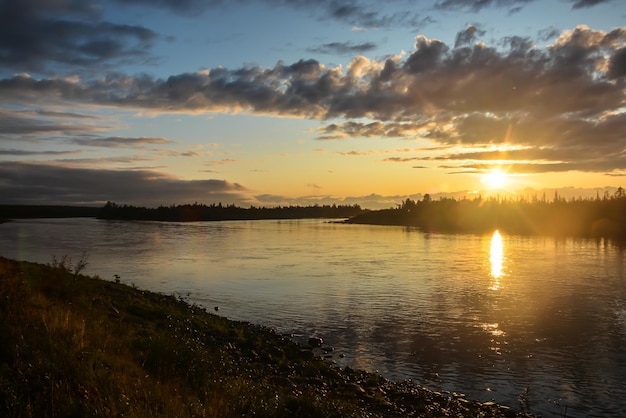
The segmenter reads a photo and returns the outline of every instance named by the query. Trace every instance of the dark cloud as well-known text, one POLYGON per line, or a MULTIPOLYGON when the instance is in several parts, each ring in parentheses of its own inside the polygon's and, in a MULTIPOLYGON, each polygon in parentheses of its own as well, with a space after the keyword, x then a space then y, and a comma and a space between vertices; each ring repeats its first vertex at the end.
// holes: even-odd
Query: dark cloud
POLYGON ((515 6, 517 7, 512 7, 508 12, 509 15, 513 15, 520 12, 523 8, 522 6, 515 6))
POLYGON ((121 156, 100 157, 90 158, 75 158, 57 159, 53 161, 68 167, 89 167, 87 168, 110 166, 112 165, 117 166, 131 166, 126 169, 138 170, 143 168, 136 164, 154 160, 153 158, 144 156, 134 155, 125 155, 121 156))
POLYGON ((206 180, 181 180, 159 172, 144 170, 105 170, 74 168, 41 164, 9 162, 0 162, 0 193, 4 204, 18 203, 29 204, 79 204, 100 205, 108 200, 138 205, 155 206, 177 204, 194 201, 211 203, 219 201, 243 204, 248 200, 246 188, 239 184, 221 180, 210 179, 206 180))
POLYGON ((413 123, 409 122, 395 123, 394 122, 386 123, 378 121, 368 123, 350 121, 339 124, 331 124, 319 129, 321 135, 316 139, 338 139, 350 137, 389 137, 404 138, 416 136, 431 122, 419 123, 413 123))
POLYGON ((522 6, 533 1, 534 0, 438 0, 435 4, 435 8, 443 10, 458 11, 467 11, 478 12, 485 8, 496 7, 508 7, 515 12, 519 11, 522 6))
POLYGON ((92 118, 85 116, 71 113, 67 114, 59 112, 46 112, 38 111, 34 112, 22 111, 11 111, 0 108, 0 139, 10 139, 16 136, 31 135, 68 134, 99 129, 97 126, 71 123, 62 120, 63 118, 92 120, 92 118))
MULTIPOLYGON (((337 20, 353 25, 369 28, 382 28, 396 26, 415 26, 419 20, 419 15, 409 10, 398 12, 391 14, 384 14, 384 8, 379 6, 375 7, 354 1, 346 1, 342 3, 334 1, 325 1, 327 15, 337 20)), ((305 3, 313 4, 310 1, 305 3)))
POLYGON ((609 66, 608 73, 609 77, 613 79, 617 79, 626 76, 626 47, 622 47, 621 49, 615 51, 611 58, 609 62, 609 66))
POLYGON ((175 142, 165 138, 151 137, 124 137, 112 136, 110 137, 82 138, 73 138, 68 141, 78 145, 86 146, 114 148, 129 147, 140 147, 146 145, 159 145, 175 142))
MULTIPOLYGON (((193 16, 212 8, 223 6, 229 2, 225 0, 112 0, 116 3, 121 6, 135 5, 160 8, 180 14, 193 16)), ((245 3, 245 1, 240 1, 237 3, 245 3)))
POLYGON ((600 4, 604 4, 612 1, 614 0, 567 0, 572 4, 572 8, 575 9, 588 8, 593 7, 600 4))
POLYGON ((77 119, 96 120, 101 119, 97 116, 83 114, 72 112, 62 112, 47 110, 26 110, 18 112, 20 114, 31 114, 37 116, 52 118, 77 119))
POLYGON ((545 28, 539 31, 537 36, 539 40, 546 41, 556 38, 560 35, 560 31, 554 27, 550 26, 552 27, 545 28))
POLYGON ((349 42, 333 42, 331 43, 327 43, 314 48, 309 48, 308 51, 314 53, 331 54, 344 55, 361 54, 366 52, 371 51, 377 48, 376 44, 369 42, 360 44, 356 44, 349 42))
POLYGON ((43 151, 45 150, 37 151, 24 150, 8 149, 0 149, 0 155, 5 156, 15 156, 19 157, 26 156, 51 156, 70 155, 75 154, 82 153, 82 151, 43 151))
POLYGON ((412 73, 417 73, 431 71, 440 66, 450 48, 441 41, 434 39, 429 39, 423 35, 419 35, 416 40, 415 47, 415 51, 409 56, 404 65, 407 70, 412 73))
POLYGON ((477 41, 477 36, 484 36, 486 32, 480 28, 476 25, 469 25, 466 29, 458 32, 456 36, 455 43, 454 47, 457 48, 464 45, 470 45, 477 41))
POLYGON ((112 23, 100 20, 99 10, 96 3, 89 1, 5 0, 0 4, 0 69, 41 72, 53 70, 58 66, 71 66, 80 67, 98 65, 119 59, 134 60, 145 57, 151 42, 157 35, 145 27, 112 23))

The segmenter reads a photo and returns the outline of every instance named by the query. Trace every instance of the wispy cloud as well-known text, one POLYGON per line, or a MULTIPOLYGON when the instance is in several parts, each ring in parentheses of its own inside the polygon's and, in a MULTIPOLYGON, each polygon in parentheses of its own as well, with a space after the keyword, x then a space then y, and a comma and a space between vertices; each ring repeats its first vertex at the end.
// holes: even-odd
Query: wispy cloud
POLYGON ((405 162, 409 162, 418 160, 422 160, 422 158, 420 157, 389 157, 384 159, 381 161, 388 162, 400 162, 404 163, 405 162))
MULTIPOLYGON (((53 161, 50 161, 50 164, 66 167, 83 167, 87 168, 100 167, 118 167, 137 166, 137 164, 155 160, 155 158, 141 155, 122 155, 118 156, 111 156, 87 158, 75 158, 57 159, 53 161)), ((130 167, 134 169, 135 167, 130 167)))
POLYGON ((386 154, 399 153, 406 153, 419 151, 421 149, 415 148, 414 149, 408 148, 403 148, 399 149, 374 150, 359 151, 355 150, 349 151, 340 151, 336 152, 337 155, 348 156, 365 156, 386 154))
POLYGON ((308 48, 307 51, 315 53, 346 55, 362 54, 376 49, 377 47, 376 43, 368 42, 359 44, 355 44, 350 42, 331 42, 316 47, 308 48))
POLYGON ((0 138, 9 138, 13 136, 32 135, 48 135, 56 133, 61 133, 66 134, 91 131, 98 131, 104 127, 92 124, 94 119, 85 115, 61 113, 57 112, 44 112, 12 111, 0 108, 0 138), (77 123, 76 119, 79 119, 81 123, 77 123))
POLYGON ((453 11, 465 11, 478 12, 485 8, 496 7, 504 7, 512 9, 517 9, 533 1, 534 0, 439 0, 435 2, 435 8, 453 11))
POLYGON ((0 149, 0 155, 7 156, 14 156, 18 157, 27 156, 56 156, 71 155, 80 154, 85 151, 76 151, 68 150, 64 151, 42 150, 35 151, 29 150, 7 149, 0 149))
POLYGON ((150 137, 125 137, 114 136, 110 137, 90 138, 73 138, 68 141, 71 143, 84 146, 99 147, 111 148, 140 147, 147 145, 156 145, 173 143, 173 141, 166 138, 150 137))
POLYGON ((601 4, 605 4, 610 2, 614 0, 568 0, 568 2, 572 3, 572 8, 575 9, 588 8, 596 6, 601 4))
POLYGON ((220 160, 206 161, 204 164, 208 166, 220 166, 234 163, 238 162, 238 159, 225 158, 220 160))

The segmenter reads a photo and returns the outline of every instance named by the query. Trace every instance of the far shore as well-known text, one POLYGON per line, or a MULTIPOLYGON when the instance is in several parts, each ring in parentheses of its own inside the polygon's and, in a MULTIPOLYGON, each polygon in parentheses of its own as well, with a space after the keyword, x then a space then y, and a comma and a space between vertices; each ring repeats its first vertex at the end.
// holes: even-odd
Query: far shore
POLYGON ((615 195, 592 199, 565 200, 555 195, 554 199, 512 200, 493 198, 449 199, 432 200, 426 194, 422 201, 405 200, 395 208, 376 210, 366 210, 357 205, 325 205, 276 207, 272 208, 256 207, 243 208, 232 205, 213 204, 207 205, 198 203, 156 208, 137 207, 109 202, 102 207, 38 206, 0 205, 0 219, 88 217, 110 220, 133 221, 199 222, 206 221, 300 219, 345 219, 344 223, 405 226, 418 228, 425 232, 464 233, 488 233, 497 229, 507 234, 587 238, 608 238, 626 242, 626 192, 620 187, 615 195))

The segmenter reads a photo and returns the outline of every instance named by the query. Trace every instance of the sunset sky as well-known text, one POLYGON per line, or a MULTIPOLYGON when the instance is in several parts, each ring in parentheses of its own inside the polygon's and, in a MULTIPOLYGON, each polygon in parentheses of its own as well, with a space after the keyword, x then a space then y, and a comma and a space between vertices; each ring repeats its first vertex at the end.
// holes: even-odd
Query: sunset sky
POLYGON ((626 185, 626 8, 623 0, 371 0, 99 0, 0 0, 0 203, 103 205, 105 201, 151 206, 198 202, 261 206, 358 203, 367 208, 390 207, 408 197, 419 199, 424 193, 470 195, 498 188, 504 193, 567 187, 583 194, 626 185), (496 167, 505 177, 491 174, 496 167))

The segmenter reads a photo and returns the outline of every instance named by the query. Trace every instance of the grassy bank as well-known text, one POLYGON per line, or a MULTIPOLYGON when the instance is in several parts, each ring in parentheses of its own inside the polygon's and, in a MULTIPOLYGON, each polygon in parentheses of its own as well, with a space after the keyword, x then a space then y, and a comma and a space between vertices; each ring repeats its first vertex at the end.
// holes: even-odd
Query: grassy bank
POLYGON ((392 383, 377 375, 349 369, 341 370, 316 357, 313 352, 269 330, 248 324, 229 321, 172 297, 139 290, 130 286, 82 276, 83 261, 73 265, 67 260, 55 261, 47 265, 0 259, 0 417, 80 417, 84 416, 123 417, 165 417, 296 416, 300 417, 365 416, 520 416, 507 408, 467 400, 463 396, 433 393, 410 382, 392 383))

